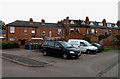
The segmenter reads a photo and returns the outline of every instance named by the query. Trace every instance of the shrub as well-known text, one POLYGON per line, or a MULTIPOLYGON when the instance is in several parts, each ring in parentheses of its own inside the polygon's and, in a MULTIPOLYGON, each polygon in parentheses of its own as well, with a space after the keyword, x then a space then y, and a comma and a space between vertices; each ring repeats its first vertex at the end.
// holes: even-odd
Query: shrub
POLYGON ((2 49, 7 49, 14 48, 18 48, 19 46, 19 44, 15 42, 2 42, 2 49))

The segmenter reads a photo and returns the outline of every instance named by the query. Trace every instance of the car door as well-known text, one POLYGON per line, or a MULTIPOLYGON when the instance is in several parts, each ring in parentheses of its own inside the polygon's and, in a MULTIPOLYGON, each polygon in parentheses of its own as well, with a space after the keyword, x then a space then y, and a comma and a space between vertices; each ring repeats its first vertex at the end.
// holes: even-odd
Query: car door
POLYGON ((55 42, 54 47, 54 53, 59 55, 62 54, 62 48, 60 47, 62 47, 60 43, 59 42, 55 42))
POLYGON ((85 47, 85 43, 84 42, 80 42, 80 49, 83 53, 84 52, 86 51, 85 47))

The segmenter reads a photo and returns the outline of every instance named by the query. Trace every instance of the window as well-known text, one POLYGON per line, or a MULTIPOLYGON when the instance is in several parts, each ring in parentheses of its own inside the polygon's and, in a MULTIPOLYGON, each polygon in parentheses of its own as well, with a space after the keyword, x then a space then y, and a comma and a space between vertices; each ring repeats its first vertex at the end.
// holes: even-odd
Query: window
POLYGON ((103 23, 98 23, 99 26, 103 26, 103 23))
POLYGON ((32 30, 31 33, 34 34, 35 34, 35 30, 32 30))
POLYGON ((85 25, 86 23, 83 21, 81 24, 85 25))
POLYGON ((70 28, 70 33, 74 32, 74 29, 72 28, 70 28))
POLYGON ((71 24, 75 24, 73 20, 69 23, 71 24))
POLYGON ((89 24, 92 26, 95 24, 92 22, 89 24))
POLYGON ((105 35, 109 34, 109 31, 107 29, 105 32, 105 35))
POLYGON ((11 41, 15 41, 15 39, 13 38, 8 39, 11 41))
POLYGON ((91 29, 91 34, 95 34, 95 30, 93 29, 91 29))
POLYGON ((119 27, 115 24, 114 27, 117 28, 119 27))
POLYGON ((15 27, 10 27, 10 33, 15 33, 15 27))
POLYGON ((79 32, 79 29, 77 27, 76 32, 79 32))
POLYGON ((27 31, 27 29, 24 29, 24 33, 28 32, 27 31))
POLYGON ((107 23, 107 27, 111 27, 113 26, 109 23, 107 23))
POLYGON ((49 31, 49 37, 52 37, 52 31, 49 31))
POLYGON ((45 36, 45 31, 42 31, 42 36, 45 36))
POLYGON ((90 29, 87 29, 87 34, 90 34, 90 29))
POLYGON ((62 29, 58 29, 58 34, 61 35, 62 33, 62 29))
POLYGON ((84 46, 86 45, 82 42, 80 42, 80 46, 84 46))

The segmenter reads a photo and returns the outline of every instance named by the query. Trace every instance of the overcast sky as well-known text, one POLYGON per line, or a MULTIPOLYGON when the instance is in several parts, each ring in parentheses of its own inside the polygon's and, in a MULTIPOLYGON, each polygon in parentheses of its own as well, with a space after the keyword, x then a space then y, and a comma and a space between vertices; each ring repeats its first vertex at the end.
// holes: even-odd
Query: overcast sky
POLYGON ((54 22, 54 23, 67 17, 68 15, 70 19, 74 19, 79 20, 77 19, 85 20, 85 17, 88 16, 91 21, 98 21, 100 22, 105 18, 107 22, 109 22, 116 23, 118 19, 118 1, 120 0, 0 0, 0 20, 4 21, 5 23, 9 23, 14 21, 17 20, 23 20, 27 21, 30 19, 28 18, 33 18, 34 21, 40 22, 42 20, 40 19, 45 19, 46 22, 54 22))

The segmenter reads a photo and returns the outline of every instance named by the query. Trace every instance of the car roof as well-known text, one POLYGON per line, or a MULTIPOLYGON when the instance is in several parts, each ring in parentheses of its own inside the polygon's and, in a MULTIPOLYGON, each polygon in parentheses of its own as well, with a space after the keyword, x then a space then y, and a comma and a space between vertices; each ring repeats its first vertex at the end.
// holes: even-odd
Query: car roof
POLYGON ((70 39, 67 41, 79 41, 86 42, 86 40, 76 39, 70 39))

